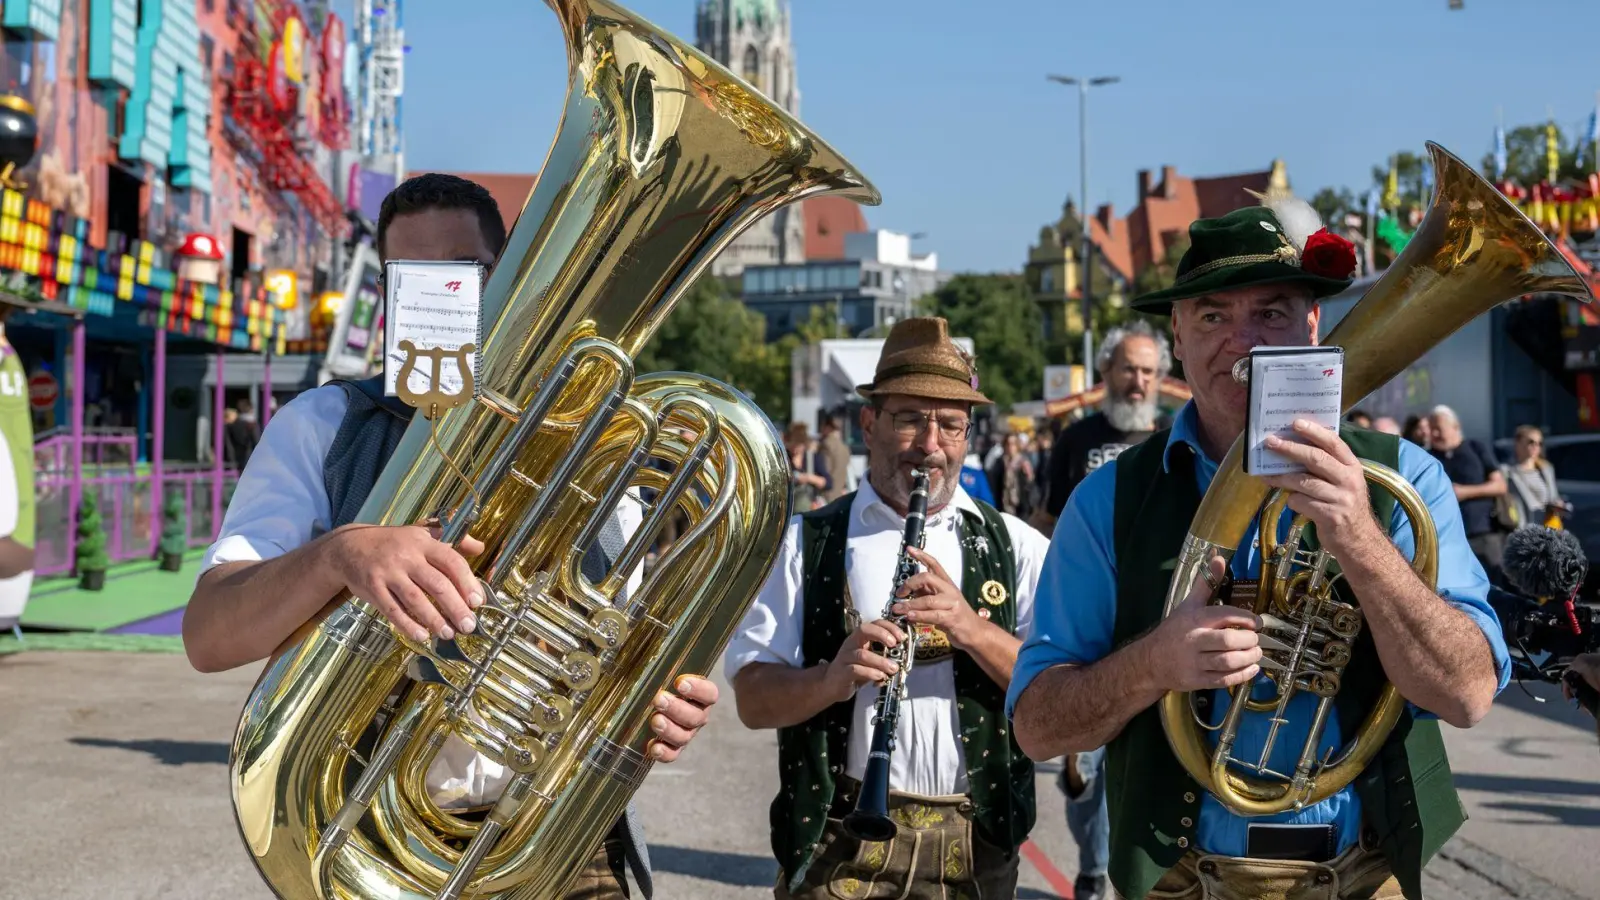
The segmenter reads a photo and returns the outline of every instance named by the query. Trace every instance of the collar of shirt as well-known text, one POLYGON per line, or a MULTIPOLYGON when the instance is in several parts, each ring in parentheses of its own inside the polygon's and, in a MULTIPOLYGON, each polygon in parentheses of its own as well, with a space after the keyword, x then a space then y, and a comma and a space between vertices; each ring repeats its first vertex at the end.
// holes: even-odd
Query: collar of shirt
POLYGON ((1199 435, 1198 412, 1194 401, 1190 399, 1173 419, 1163 456, 1163 470, 1171 472, 1172 451, 1180 444, 1187 444, 1193 452, 1196 459, 1205 463, 1213 469, 1219 464, 1207 456, 1200 442, 1199 435))
MULTIPOLYGON (((867 479, 863 478, 852 506, 852 513, 855 524, 862 526, 889 525, 897 528, 902 527, 905 518, 885 502, 876 492, 867 479)), ((926 526, 935 527, 942 525, 946 515, 955 510, 963 510, 977 514, 979 510, 976 504, 961 486, 958 481, 951 499, 941 510, 927 514, 926 526)))

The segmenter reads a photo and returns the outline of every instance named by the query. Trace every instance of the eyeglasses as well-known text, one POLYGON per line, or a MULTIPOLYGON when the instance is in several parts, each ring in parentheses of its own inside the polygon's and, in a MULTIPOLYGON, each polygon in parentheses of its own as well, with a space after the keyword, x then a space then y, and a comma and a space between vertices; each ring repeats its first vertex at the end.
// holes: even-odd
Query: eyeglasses
MULTIPOLYGON (((903 411, 890 414, 892 426, 896 434, 903 438, 914 438, 922 434, 930 421, 936 418, 927 414, 911 411, 903 411)), ((970 420, 964 416, 950 415, 936 416, 938 431, 943 439, 952 441, 959 440, 967 436, 971 426, 970 420)))

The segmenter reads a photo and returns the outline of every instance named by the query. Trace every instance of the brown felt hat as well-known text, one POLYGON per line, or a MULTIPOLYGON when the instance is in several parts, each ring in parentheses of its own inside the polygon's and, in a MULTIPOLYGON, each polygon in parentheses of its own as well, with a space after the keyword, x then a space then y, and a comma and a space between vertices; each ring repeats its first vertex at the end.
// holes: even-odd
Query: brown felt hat
POLYGON ((993 403, 978 388, 978 375, 974 364, 960 347, 949 339, 947 320, 937 317, 918 317, 899 321, 892 328, 884 343, 873 383, 857 386, 857 392, 865 397, 899 394, 918 397, 984 404, 993 403))

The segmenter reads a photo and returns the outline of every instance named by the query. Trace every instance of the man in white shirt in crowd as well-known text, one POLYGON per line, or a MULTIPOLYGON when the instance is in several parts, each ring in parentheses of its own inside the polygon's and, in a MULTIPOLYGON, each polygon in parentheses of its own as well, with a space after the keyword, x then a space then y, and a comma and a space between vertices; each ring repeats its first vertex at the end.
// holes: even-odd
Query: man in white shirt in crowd
POLYGON ((741 719, 748 727, 778 729, 780 790, 772 805, 772 848, 783 871, 774 893, 778 900, 892 896, 920 900, 958 896, 1014 897, 1019 849, 1035 821, 1034 769, 1013 741, 1004 716, 1004 695, 1018 651, 1032 624, 1034 587, 1048 549, 1048 540, 1021 520, 969 497, 957 481, 969 440, 973 406, 985 403, 972 362, 951 342, 943 319, 915 318, 896 323, 885 342, 872 385, 857 388, 870 402, 860 415, 869 457, 867 478, 857 491, 791 520, 778 563, 729 646, 724 660, 741 719), (883 616, 891 599, 915 468, 930 469, 923 551, 909 550, 924 570, 908 579, 891 614, 906 616, 918 637, 891 758, 888 809, 898 833, 888 841, 862 842, 842 831, 842 818, 857 806, 871 739, 878 688, 897 668, 880 650, 908 636, 883 616))
MULTIPOLYGON (((334 382, 301 394, 272 417, 240 478, 216 542, 209 549, 182 625, 190 663, 203 672, 216 672, 263 660, 344 589, 374 605, 396 627, 424 641, 431 635, 446 640, 475 629, 473 611, 483 603, 466 558, 482 551, 482 544, 469 538, 459 551, 438 539, 438 531, 420 526, 379 527, 353 521, 409 422, 411 409, 383 394, 382 375, 359 382, 334 382)), ((483 186, 452 176, 431 173, 407 180, 384 199, 376 232, 380 259, 476 262, 492 269, 507 235, 496 202, 483 186)), ((509 771, 452 737, 429 769, 429 790, 442 808, 459 810, 492 804, 511 777, 509 771)), ((625 867, 631 868, 646 898, 651 895, 648 856, 631 807, 567 895, 567 900, 628 897, 625 867)), ((708 678, 682 678, 675 684, 677 694, 663 692, 651 724, 658 737, 651 750, 656 761, 673 762, 703 724, 719 692, 708 678)), ((641 525, 642 509, 625 501, 615 515, 624 541, 641 525)), ((637 590, 643 575, 637 571, 629 577, 628 590, 637 590)))

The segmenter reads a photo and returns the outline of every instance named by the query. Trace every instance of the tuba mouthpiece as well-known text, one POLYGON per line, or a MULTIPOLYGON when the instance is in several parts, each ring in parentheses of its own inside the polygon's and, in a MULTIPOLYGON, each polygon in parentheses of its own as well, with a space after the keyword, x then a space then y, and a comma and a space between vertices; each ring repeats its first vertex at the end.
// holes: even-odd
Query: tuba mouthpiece
POLYGON ((1231 372, 1233 379, 1240 384, 1245 384, 1248 382, 1249 366, 1250 357, 1246 356, 1240 358, 1233 366, 1231 372))

